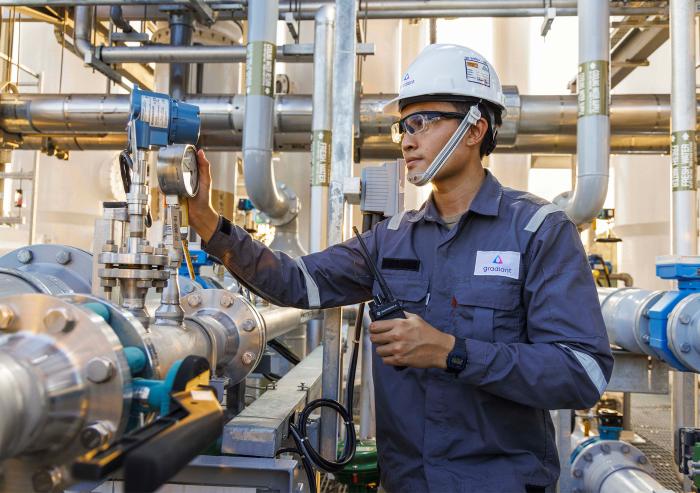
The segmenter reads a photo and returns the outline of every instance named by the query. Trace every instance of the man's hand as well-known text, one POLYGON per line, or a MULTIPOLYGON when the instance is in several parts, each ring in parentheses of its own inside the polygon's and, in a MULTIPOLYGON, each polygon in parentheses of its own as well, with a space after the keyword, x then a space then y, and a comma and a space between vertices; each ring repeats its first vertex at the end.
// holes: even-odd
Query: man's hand
POLYGON ((455 337, 445 333, 432 326, 419 316, 411 313, 406 312, 407 319, 396 319, 375 321, 370 324, 370 339, 376 346, 376 351, 385 364, 418 368, 440 368, 445 369, 447 356, 454 346, 455 337))
POLYGON ((211 180, 210 163, 206 158, 203 150, 199 149, 197 153, 197 158, 199 182, 199 189, 197 194, 194 198, 188 199, 189 223, 205 242, 209 241, 215 232, 218 224, 218 215, 211 203, 211 180))

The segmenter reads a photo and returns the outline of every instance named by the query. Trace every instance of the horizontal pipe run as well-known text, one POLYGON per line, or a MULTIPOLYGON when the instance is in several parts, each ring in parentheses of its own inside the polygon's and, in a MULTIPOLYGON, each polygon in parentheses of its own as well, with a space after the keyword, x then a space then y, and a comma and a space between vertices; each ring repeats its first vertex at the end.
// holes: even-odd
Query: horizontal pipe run
MULTIPOLYGON (((185 46, 149 45, 137 47, 123 46, 98 48, 96 56, 102 61, 109 64, 124 63, 244 63, 246 59, 246 46, 242 45, 226 46, 185 46)), ((276 60, 282 62, 313 62, 313 44, 289 44, 276 47, 276 60)), ((358 49, 358 55, 374 55, 374 46, 370 44, 359 44, 358 49)))
MULTIPOLYGON (((122 133, 64 135, 60 134, 28 134, 22 137, 19 148, 26 150, 45 150, 48 142, 57 149, 68 151, 93 150, 122 150, 126 144, 126 135, 122 133)), ((530 153, 553 154, 576 154, 576 138, 572 135, 548 135, 544 134, 532 135, 519 135, 516 143, 512 146, 499 145, 493 153, 530 153)), ((670 139, 668 135, 654 134, 650 135, 611 135, 611 154, 668 154, 670 139)), ((357 143, 356 149, 361 159, 394 159, 401 158, 401 148, 393 143, 388 135, 366 137, 357 143)), ((241 151, 241 133, 212 132, 201 134, 199 143, 206 151, 241 151)), ((276 133, 274 137, 273 149, 278 152, 306 152, 311 151, 308 132, 295 133, 276 133)))
MULTIPOLYGON (((98 95, 90 94, 56 95, 52 94, 30 95, 4 94, 0 96, 0 128, 9 133, 20 134, 44 133, 49 134, 97 134, 123 132, 128 119, 129 95, 98 95)), ((620 95, 612 97, 611 112, 611 129, 613 134, 668 135, 670 128, 670 95, 620 95)), ((576 135, 577 97, 573 95, 540 96, 534 95, 520 95, 520 118, 517 126, 519 134, 576 135)), ((244 121, 245 97, 238 95, 190 95, 185 98, 186 102, 199 106, 202 120, 202 131, 242 131, 244 121)), ((275 97, 275 117, 273 123, 277 132, 310 132, 312 120, 312 95, 285 95, 275 97)), ((382 134, 390 135, 390 127, 397 115, 382 112, 382 107, 393 95, 368 94, 363 96, 360 106, 360 129, 363 136, 382 134)))
POLYGON ((260 311, 260 314, 265 322, 266 332, 266 337, 268 341, 272 340, 289 332, 296 329, 301 325, 313 319, 320 318, 322 310, 308 310, 289 307, 280 307, 260 311))
MULTIPOLYGON (((361 4, 362 8, 358 15, 372 19, 384 19, 446 17, 543 17, 546 13, 546 8, 541 1, 502 0, 498 1, 471 1, 467 4, 462 0, 456 0, 452 2, 422 1, 403 1, 387 2, 370 0, 361 4)), ((104 6, 97 18, 109 20, 109 5, 124 5, 124 19, 129 20, 141 20, 145 18, 149 20, 167 19, 167 13, 160 12, 158 8, 164 0, 0 0, 0 6, 58 7, 85 6, 104 6), (144 13, 143 6, 153 7, 144 13)), ((291 7, 288 1, 282 0, 279 6, 279 16, 283 21, 285 14, 292 12, 295 20, 313 20, 315 13, 324 2, 302 2, 291 7)), ((218 20, 247 19, 247 14, 242 1, 223 2, 219 0, 204 0, 212 9, 219 12, 218 20)), ((624 2, 611 2, 610 15, 668 15, 667 7, 627 7, 624 2)), ((568 0, 552 0, 551 6, 557 8, 557 16, 573 16, 577 14, 576 2, 568 0)), ((168 5, 191 5, 191 0, 169 0, 168 5)))

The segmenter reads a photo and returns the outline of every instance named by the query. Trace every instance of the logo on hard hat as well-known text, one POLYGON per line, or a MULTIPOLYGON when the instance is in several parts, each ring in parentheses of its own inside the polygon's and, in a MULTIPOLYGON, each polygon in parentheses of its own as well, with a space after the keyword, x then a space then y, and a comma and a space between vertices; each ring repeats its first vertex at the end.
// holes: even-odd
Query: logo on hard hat
POLYGON ((464 60, 465 61, 466 77, 469 82, 473 82, 487 87, 491 86, 489 65, 482 59, 474 57, 465 57, 464 60))
POLYGON ((409 86, 415 83, 415 80, 411 79, 410 74, 407 72, 404 76, 402 80, 401 87, 402 88, 409 86))

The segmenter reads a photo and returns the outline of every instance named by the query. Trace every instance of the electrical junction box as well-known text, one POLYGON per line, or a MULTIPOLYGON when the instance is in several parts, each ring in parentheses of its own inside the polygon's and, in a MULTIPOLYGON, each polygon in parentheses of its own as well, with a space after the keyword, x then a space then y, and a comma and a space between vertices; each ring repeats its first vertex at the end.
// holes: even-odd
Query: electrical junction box
POLYGON ((400 160, 390 161, 378 166, 369 166, 362 169, 360 208, 363 213, 376 213, 388 217, 398 214, 404 209, 404 178, 405 168, 404 161, 400 160))

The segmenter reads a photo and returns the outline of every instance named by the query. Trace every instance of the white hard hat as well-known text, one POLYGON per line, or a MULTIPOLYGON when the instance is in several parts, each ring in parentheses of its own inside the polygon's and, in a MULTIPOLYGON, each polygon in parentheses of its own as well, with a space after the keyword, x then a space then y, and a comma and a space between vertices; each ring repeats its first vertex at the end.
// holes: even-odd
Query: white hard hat
POLYGON ((402 78, 398 96, 389 102, 383 109, 387 112, 396 112, 399 103, 402 107, 415 97, 416 101, 457 101, 471 98, 489 102, 501 109, 505 116, 505 101, 500 81, 494 68, 484 57, 475 51, 463 46, 451 44, 431 44, 426 47, 411 64, 402 78))

